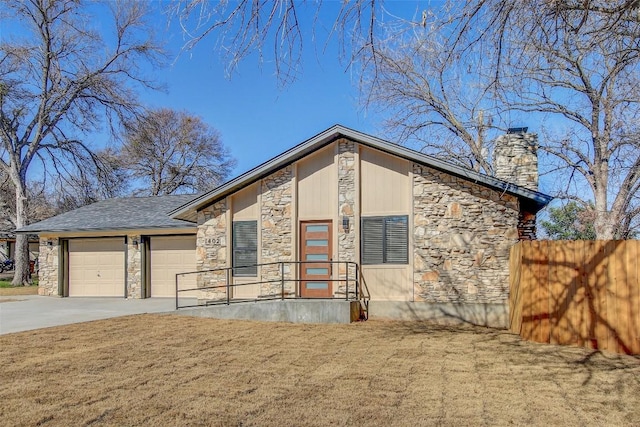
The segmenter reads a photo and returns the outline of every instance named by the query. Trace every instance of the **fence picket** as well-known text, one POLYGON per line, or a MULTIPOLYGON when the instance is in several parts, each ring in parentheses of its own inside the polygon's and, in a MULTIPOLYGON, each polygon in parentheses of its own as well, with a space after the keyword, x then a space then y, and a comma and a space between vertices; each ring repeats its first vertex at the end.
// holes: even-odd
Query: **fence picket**
POLYGON ((510 250, 510 330, 531 341, 575 345, 621 353, 640 354, 640 289, 638 263, 640 252, 640 241, 528 241, 519 243, 510 250))

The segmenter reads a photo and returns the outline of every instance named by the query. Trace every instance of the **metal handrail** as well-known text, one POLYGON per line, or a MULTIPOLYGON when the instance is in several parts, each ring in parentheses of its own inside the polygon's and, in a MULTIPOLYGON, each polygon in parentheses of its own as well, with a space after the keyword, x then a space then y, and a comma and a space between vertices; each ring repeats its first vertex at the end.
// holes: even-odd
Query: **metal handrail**
POLYGON ((360 288, 359 296, 359 300, 361 305, 361 320, 368 320, 369 312, 369 305, 370 295, 367 284, 362 275, 361 268, 360 266, 356 266, 356 280, 360 288))
POLYGON ((297 285, 295 290, 296 294, 291 298, 285 291, 285 283, 298 283, 306 281, 297 277, 285 278, 285 265, 321 264, 338 265, 345 265, 345 278, 331 278, 321 281, 345 283, 345 300, 361 300, 359 278, 359 265, 351 261, 330 261, 281 261, 212 269, 179 273, 175 275, 176 298, 175 296, 176 311, 181 308, 200 307, 204 304, 186 305, 180 306, 179 301, 180 293, 194 291, 201 291, 213 289, 225 289, 226 299, 209 301, 203 305, 218 305, 223 304, 228 305, 233 303, 242 302, 293 299, 340 299, 334 297, 316 298, 298 296, 299 289, 297 285), (266 280, 261 280, 244 283, 233 283, 233 270, 248 267, 264 267, 266 266, 278 266, 279 277, 266 280), (183 289, 179 289, 179 278, 191 274, 218 273, 225 278, 225 284, 183 289), (231 291, 237 287, 266 284, 271 283, 280 283, 280 294, 260 295, 256 298, 231 298, 231 291), (349 266, 355 267, 355 278, 349 276, 349 266), (354 285, 353 298, 350 298, 350 282, 354 285))

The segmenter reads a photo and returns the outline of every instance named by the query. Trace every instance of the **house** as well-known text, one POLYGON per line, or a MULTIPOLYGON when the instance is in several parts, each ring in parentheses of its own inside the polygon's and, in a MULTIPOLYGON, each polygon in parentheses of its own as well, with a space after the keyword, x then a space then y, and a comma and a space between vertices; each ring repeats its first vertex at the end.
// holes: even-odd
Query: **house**
POLYGON ((370 315, 400 318, 456 318, 474 323, 506 325, 509 281, 509 248, 519 240, 535 238, 535 216, 552 198, 537 191, 536 135, 519 132, 498 137, 495 153, 496 177, 484 175, 342 126, 336 125, 249 171, 204 194, 172 200, 173 210, 163 198, 146 200, 147 206, 136 208, 137 199, 105 201, 20 229, 41 234, 41 293, 47 295, 118 294, 133 298, 154 296, 154 261, 154 239, 177 234, 193 240, 194 256, 180 271, 198 270, 199 274, 178 276, 180 289, 199 288, 198 299, 204 304, 221 298, 256 299, 278 296, 309 298, 349 297, 348 283, 357 276, 361 292, 366 289, 370 297, 370 315), (95 256, 102 250, 118 256, 107 264, 107 256, 95 256), (88 284, 95 275, 101 278, 94 286, 88 284), (77 292, 73 288, 87 286, 87 291, 77 292), (99 288, 109 283, 108 293, 99 288), (114 278, 103 280, 108 271, 114 278))

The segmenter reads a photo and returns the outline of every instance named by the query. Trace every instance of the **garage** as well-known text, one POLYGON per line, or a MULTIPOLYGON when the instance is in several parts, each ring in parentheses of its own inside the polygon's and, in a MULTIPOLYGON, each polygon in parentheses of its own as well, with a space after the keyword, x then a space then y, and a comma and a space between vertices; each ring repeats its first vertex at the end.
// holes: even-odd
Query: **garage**
MULTIPOLYGON (((175 275, 179 273, 190 272, 196 271, 196 235, 181 235, 179 236, 152 236, 150 239, 150 267, 151 297, 175 297, 175 275)), ((180 289, 196 288, 196 274, 184 276, 179 279, 180 289)), ((180 293, 181 297, 189 296, 185 293, 180 293)))
MULTIPOLYGON (((40 254, 39 295, 64 296, 113 296, 122 298, 175 297, 175 273, 196 270, 196 248, 197 217, 190 221, 171 218, 169 213, 193 199, 194 194, 147 197, 118 198, 102 200, 24 227, 20 232, 38 234, 40 254)), ((184 286, 195 287, 196 277, 188 277, 184 286)))
POLYGON ((69 239, 68 266, 69 296, 90 296, 123 297, 125 293, 125 248, 124 238, 69 239))

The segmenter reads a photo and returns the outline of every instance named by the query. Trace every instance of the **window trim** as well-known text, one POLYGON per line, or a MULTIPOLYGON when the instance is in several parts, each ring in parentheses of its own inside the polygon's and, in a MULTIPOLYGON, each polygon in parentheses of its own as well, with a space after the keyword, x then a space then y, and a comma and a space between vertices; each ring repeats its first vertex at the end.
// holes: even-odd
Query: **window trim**
POLYGON ((365 216, 361 217, 360 253, 361 263, 363 265, 409 265, 409 247, 410 243, 409 238, 409 226, 408 215, 387 215, 385 216, 365 216), (406 229, 404 238, 406 243, 406 257, 402 262, 394 261, 388 261, 388 255, 387 251, 388 247, 387 234, 387 223, 399 219, 403 219, 406 225, 406 229), (378 263, 366 262, 365 255, 365 240, 364 236, 365 232, 365 220, 380 220, 382 223, 382 228, 381 232, 382 238, 382 262, 378 263))

